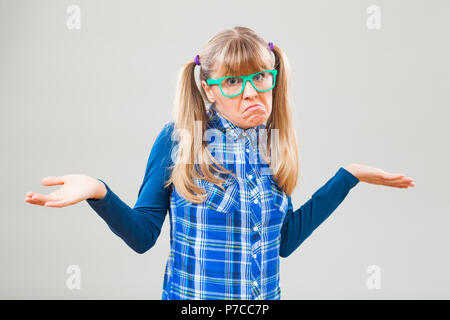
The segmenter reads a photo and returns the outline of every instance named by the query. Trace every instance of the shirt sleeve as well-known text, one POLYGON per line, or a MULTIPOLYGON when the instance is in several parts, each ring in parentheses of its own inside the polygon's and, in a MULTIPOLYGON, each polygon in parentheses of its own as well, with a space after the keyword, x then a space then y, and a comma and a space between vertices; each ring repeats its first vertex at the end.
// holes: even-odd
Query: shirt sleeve
POLYGON ((138 253, 143 253, 150 249, 155 243, 159 235, 170 204, 170 194, 173 186, 165 188, 164 185, 170 174, 172 162, 171 155, 174 143, 171 138, 174 125, 173 121, 166 124, 156 139, 151 150, 147 164, 143 181, 138 192, 138 198, 134 207, 135 208, 131 208, 118 197, 104 181, 98 178, 97 179, 105 184, 107 192, 103 199, 87 199, 86 201, 95 212, 106 222, 110 229, 126 243, 131 248, 138 253))
POLYGON ((308 201, 298 209, 294 211, 292 206, 291 197, 288 198, 288 208, 281 230, 280 257, 288 257, 294 250, 298 248, 303 241, 310 236, 315 229, 324 221, 325 221, 344 199, 350 191, 359 181, 355 176, 345 169, 341 167, 336 174, 323 185, 320 189, 316 191, 308 201))

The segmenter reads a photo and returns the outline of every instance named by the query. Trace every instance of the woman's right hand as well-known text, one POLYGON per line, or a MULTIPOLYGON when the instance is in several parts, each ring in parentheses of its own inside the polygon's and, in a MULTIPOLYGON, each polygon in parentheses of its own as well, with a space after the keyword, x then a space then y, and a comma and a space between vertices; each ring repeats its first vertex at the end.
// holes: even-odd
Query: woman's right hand
POLYGON ((28 192, 24 201, 33 204, 49 207, 63 207, 75 204, 87 199, 102 199, 106 194, 106 187, 102 182, 89 176, 80 174, 72 174, 59 177, 48 176, 42 179, 42 184, 45 186, 62 185, 62 187, 47 195, 32 192, 28 192))

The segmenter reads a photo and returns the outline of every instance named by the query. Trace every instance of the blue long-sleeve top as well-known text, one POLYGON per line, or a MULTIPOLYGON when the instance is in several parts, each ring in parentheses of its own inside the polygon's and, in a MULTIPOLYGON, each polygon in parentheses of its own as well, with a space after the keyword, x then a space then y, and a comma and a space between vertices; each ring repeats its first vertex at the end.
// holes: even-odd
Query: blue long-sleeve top
MULTIPOLYGON (((171 136, 173 129, 173 122, 165 125, 154 143, 149 156, 143 180, 138 193, 138 198, 134 208, 130 207, 120 199, 102 179, 97 178, 104 183, 107 189, 107 193, 103 199, 88 199, 87 202, 107 224, 112 231, 121 238, 130 247, 138 253, 144 253, 154 245, 159 235, 168 210, 170 206, 170 195, 172 191, 172 185, 167 188, 163 187, 170 174, 169 166, 173 164, 171 156, 176 141, 172 141, 171 136)), ((287 257, 339 206, 350 190, 360 181, 353 175, 342 167, 323 186, 316 191, 308 201, 299 208, 294 211, 290 195, 288 199, 287 212, 281 230, 281 238, 279 254, 282 257, 287 257)))

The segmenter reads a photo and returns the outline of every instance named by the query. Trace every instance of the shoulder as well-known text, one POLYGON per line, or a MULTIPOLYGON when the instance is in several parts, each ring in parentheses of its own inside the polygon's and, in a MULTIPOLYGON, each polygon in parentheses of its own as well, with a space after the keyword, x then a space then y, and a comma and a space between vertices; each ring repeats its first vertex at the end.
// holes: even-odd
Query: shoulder
POLYGON ((150 158, 156 160, 166 166, 169 166, 173 164, 172 158, 172 154, 177 142, 173 135, 175 124, 173 120, 164 124, 158 135, 155 140, 151 151, 150 158))
POLYGON ((174 130, 174 121, 171 121, 164 124, 157 137, 155 143, 156 145, 160 145, 165 148, 166 148, 170 145, 171 147, 175 141, 172 138, 174 130))
POLYGON ((159 135, 166 139, 168 139, 167 138, 171 140, 171 137, 173 133, 175 125, 174 121, 170 121, 166 123, 165 123, 159 135))

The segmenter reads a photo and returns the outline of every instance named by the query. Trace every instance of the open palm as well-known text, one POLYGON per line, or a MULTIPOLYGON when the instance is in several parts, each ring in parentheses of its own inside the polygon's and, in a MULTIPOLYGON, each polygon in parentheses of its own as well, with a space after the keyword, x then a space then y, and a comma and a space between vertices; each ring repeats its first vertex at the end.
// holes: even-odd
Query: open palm
POLYGON ((47 195, 34 192, 28 192, 24 201, 33 204, 49 207, 62 207, 74 204, 89 198, 94 197, 94 193, 97 189, 98 184, 98 180, 86 175, 78 174, 72 174, 59 177, 54 177, 50 176, 42 179, 42 185, 46 186, 61 185, 63 186, 47 195))
POLYGON ((404 173, 389 173, 377 168, 359 164, 352 164, 344 168, 348 171, 354 175, 359 181, 366 182, 372 184, 382 185, 400 188, 406 188, 415 186, 414 180, 410 177, 406 177, 404 173))

